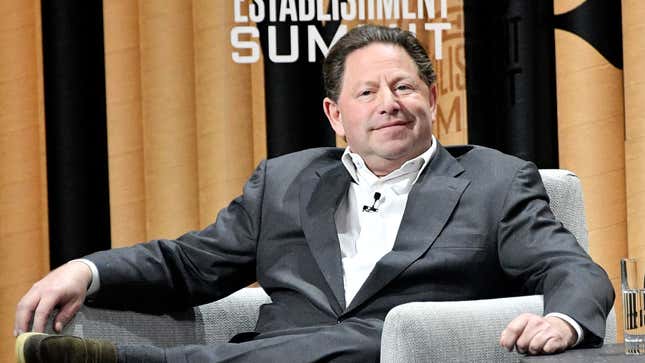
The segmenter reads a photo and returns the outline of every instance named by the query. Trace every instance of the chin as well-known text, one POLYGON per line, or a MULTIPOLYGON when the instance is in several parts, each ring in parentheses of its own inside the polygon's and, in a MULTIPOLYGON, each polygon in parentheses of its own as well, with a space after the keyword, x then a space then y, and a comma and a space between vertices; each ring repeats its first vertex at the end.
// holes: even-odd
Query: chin
POLYGON ((395 141, 385 142, 376 149, 380 149, 381 155, 389 157, 393 159, 397 159, 406 155, 413 153, 414 149, 408 142, 403 142, 403 140, 399 140, 395 141))

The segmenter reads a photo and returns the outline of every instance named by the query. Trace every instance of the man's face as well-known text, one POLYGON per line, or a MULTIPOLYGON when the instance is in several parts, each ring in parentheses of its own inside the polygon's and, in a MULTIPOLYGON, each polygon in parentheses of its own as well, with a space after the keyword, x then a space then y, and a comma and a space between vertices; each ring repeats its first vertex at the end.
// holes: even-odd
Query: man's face
POLYGON ((384 175, 397 168, 406 161, 423 153, 431 144, 431 128, 436 110, 436 86, 428 87, 419 76, 415 63, 402 47, 384 43, 373 43, 349 54, 346 60, 342 87, 337 103, 327 97, 324 101, 324 109, 332 127, 338 135, 345 136, 351 151, 360 154, 375 175, 384 175))

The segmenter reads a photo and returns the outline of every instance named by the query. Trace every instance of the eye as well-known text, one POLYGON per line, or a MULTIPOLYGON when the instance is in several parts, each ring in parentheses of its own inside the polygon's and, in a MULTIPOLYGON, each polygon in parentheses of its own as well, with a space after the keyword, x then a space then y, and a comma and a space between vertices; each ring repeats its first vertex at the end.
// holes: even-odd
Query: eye
POLYGON ((368 96, 372 94, 372 91, 370 90, 364 90, 360 91, 358 95, 360 96, 358 97, 363 97, 368 96))
POLYGON ((398 92, 403 92, 403 93, 412 91, 413 89, 413 87, 412 86, 408 84, 403 83, 401 84, 396 85, 395 90, 398 92))

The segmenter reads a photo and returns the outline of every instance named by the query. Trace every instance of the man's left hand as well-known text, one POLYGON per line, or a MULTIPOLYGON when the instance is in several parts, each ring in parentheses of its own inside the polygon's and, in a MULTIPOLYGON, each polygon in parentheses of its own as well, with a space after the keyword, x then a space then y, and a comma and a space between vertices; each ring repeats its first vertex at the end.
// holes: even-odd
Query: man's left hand
POLYGON ((511 351, 515 348, 520 353, 533 354, 551 354, 563 351, 574 344, 577 339, 577 334, 572 326, 564 320, 554 316, 544 317, 533 314, 526 313, 517 317, 509 323, 502 333, 499 342, 501 346, 511 351))

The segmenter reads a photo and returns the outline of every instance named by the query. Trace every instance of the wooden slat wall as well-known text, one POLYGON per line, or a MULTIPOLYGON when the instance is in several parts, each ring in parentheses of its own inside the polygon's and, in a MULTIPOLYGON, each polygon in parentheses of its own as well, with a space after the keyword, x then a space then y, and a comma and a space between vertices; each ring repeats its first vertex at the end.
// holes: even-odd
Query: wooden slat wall
POLYGON ((266 156, 263 64, 235 64, 229 55, 233 52, 228 35, 233 24, 233 2, 202 0, 127 1, 113 0, 104 2, 107 100, 108 116, 111 210, 113 247, 125 246, 155 238, 173 238, 190 229, 202 228, 213 221, 218 211, 240 193, 243 185, 257 163, 266 156))
MULTIPOLYGON (((624 112, 622 71, 612 65, 588 43, 576 35, 557 29, 555 33, 559 149, 560 167, 574 171, 581 179, 585 203, 591 255, 607 272, 616 291, 620 291, 619 260, 627 254, 627 230, 625 184, 624 112)), ((574 8, 583 1, 555 0, 555 14, 561 14, 574 8)), ((620 309, 619 298, 615 308, 620 309)), ((618 330, 622 340, 622 331, 618 330)))
POLYGON ((198 179, 195 102, 195 89, 192 3, 182 0, 146 0, 140 2, 140 39, 142 106, 144 146, 144 162, 147 227, 148 238, 174 238, 189 229, 198 228, 198 179))
POLYGON ((0 357, 7 361, 14 361, 14 340, 12 335, 16 303, 34 282, 49 270, 49 257, 47 211, 44 127, 40 8, 40 1, 6 0, 0 3, 0 171, 0 249, 0 344, 0 357))
POLYGON ((194 35, 196 91, 197 138, 199 161, 199 188, 200 226, 212 223, 219 209, 228 203, 238 193, 254 167, 253 107, 251 102, 253 94, 251 64, 235 64, 229 55, 234 51, 230 43, 229 31, 235 24, 230 14, 233 14, 233 2, 216 2, 209 0, 195 0, 194 5, 194 35), (228 14, 228 16, 213 16, 216 14, 228 14))
POLYGON ((110 208, 112 247, 121 247, 146 239, 146 214, 143 133, 141 94, 141 79, 139 25, 139 7, 137 1, 125 0, 103 1, 105 35, 106 95, 108 138, 108 152, 110 195, 110 208))
MULTIPOLYGON (((438 107, 436 120, 432 130, 443 145, 468 144, 466 79, 465 68, 465 50, 463 0, 447 0, 447 11, 448 19, 441 19, 439 1, 437 5, 435 22, 451 22, 451 29, 442 32, 442 59, 436 60, 435 65, 438 79, 437 84, 438 107)), ((435 32, 428 32, 425 44, 426 48, 432 55, 435 51, 435 32)), ((423 29, 423 25, 417 25, 418 29, 423 29)))
POLYGON ((624 70, 625 122, 626 132, 625 149, 627 182, 626 180, 627 204, 628 238, 628 256, 635 258, 645 258, 645 226, 643 222, 645 218, 645 70, 643 66, 643 59, 645 59, 645 43, 642 36, 645 31, 645 2, 638 0, 622 0, 622 18, 624 70))

